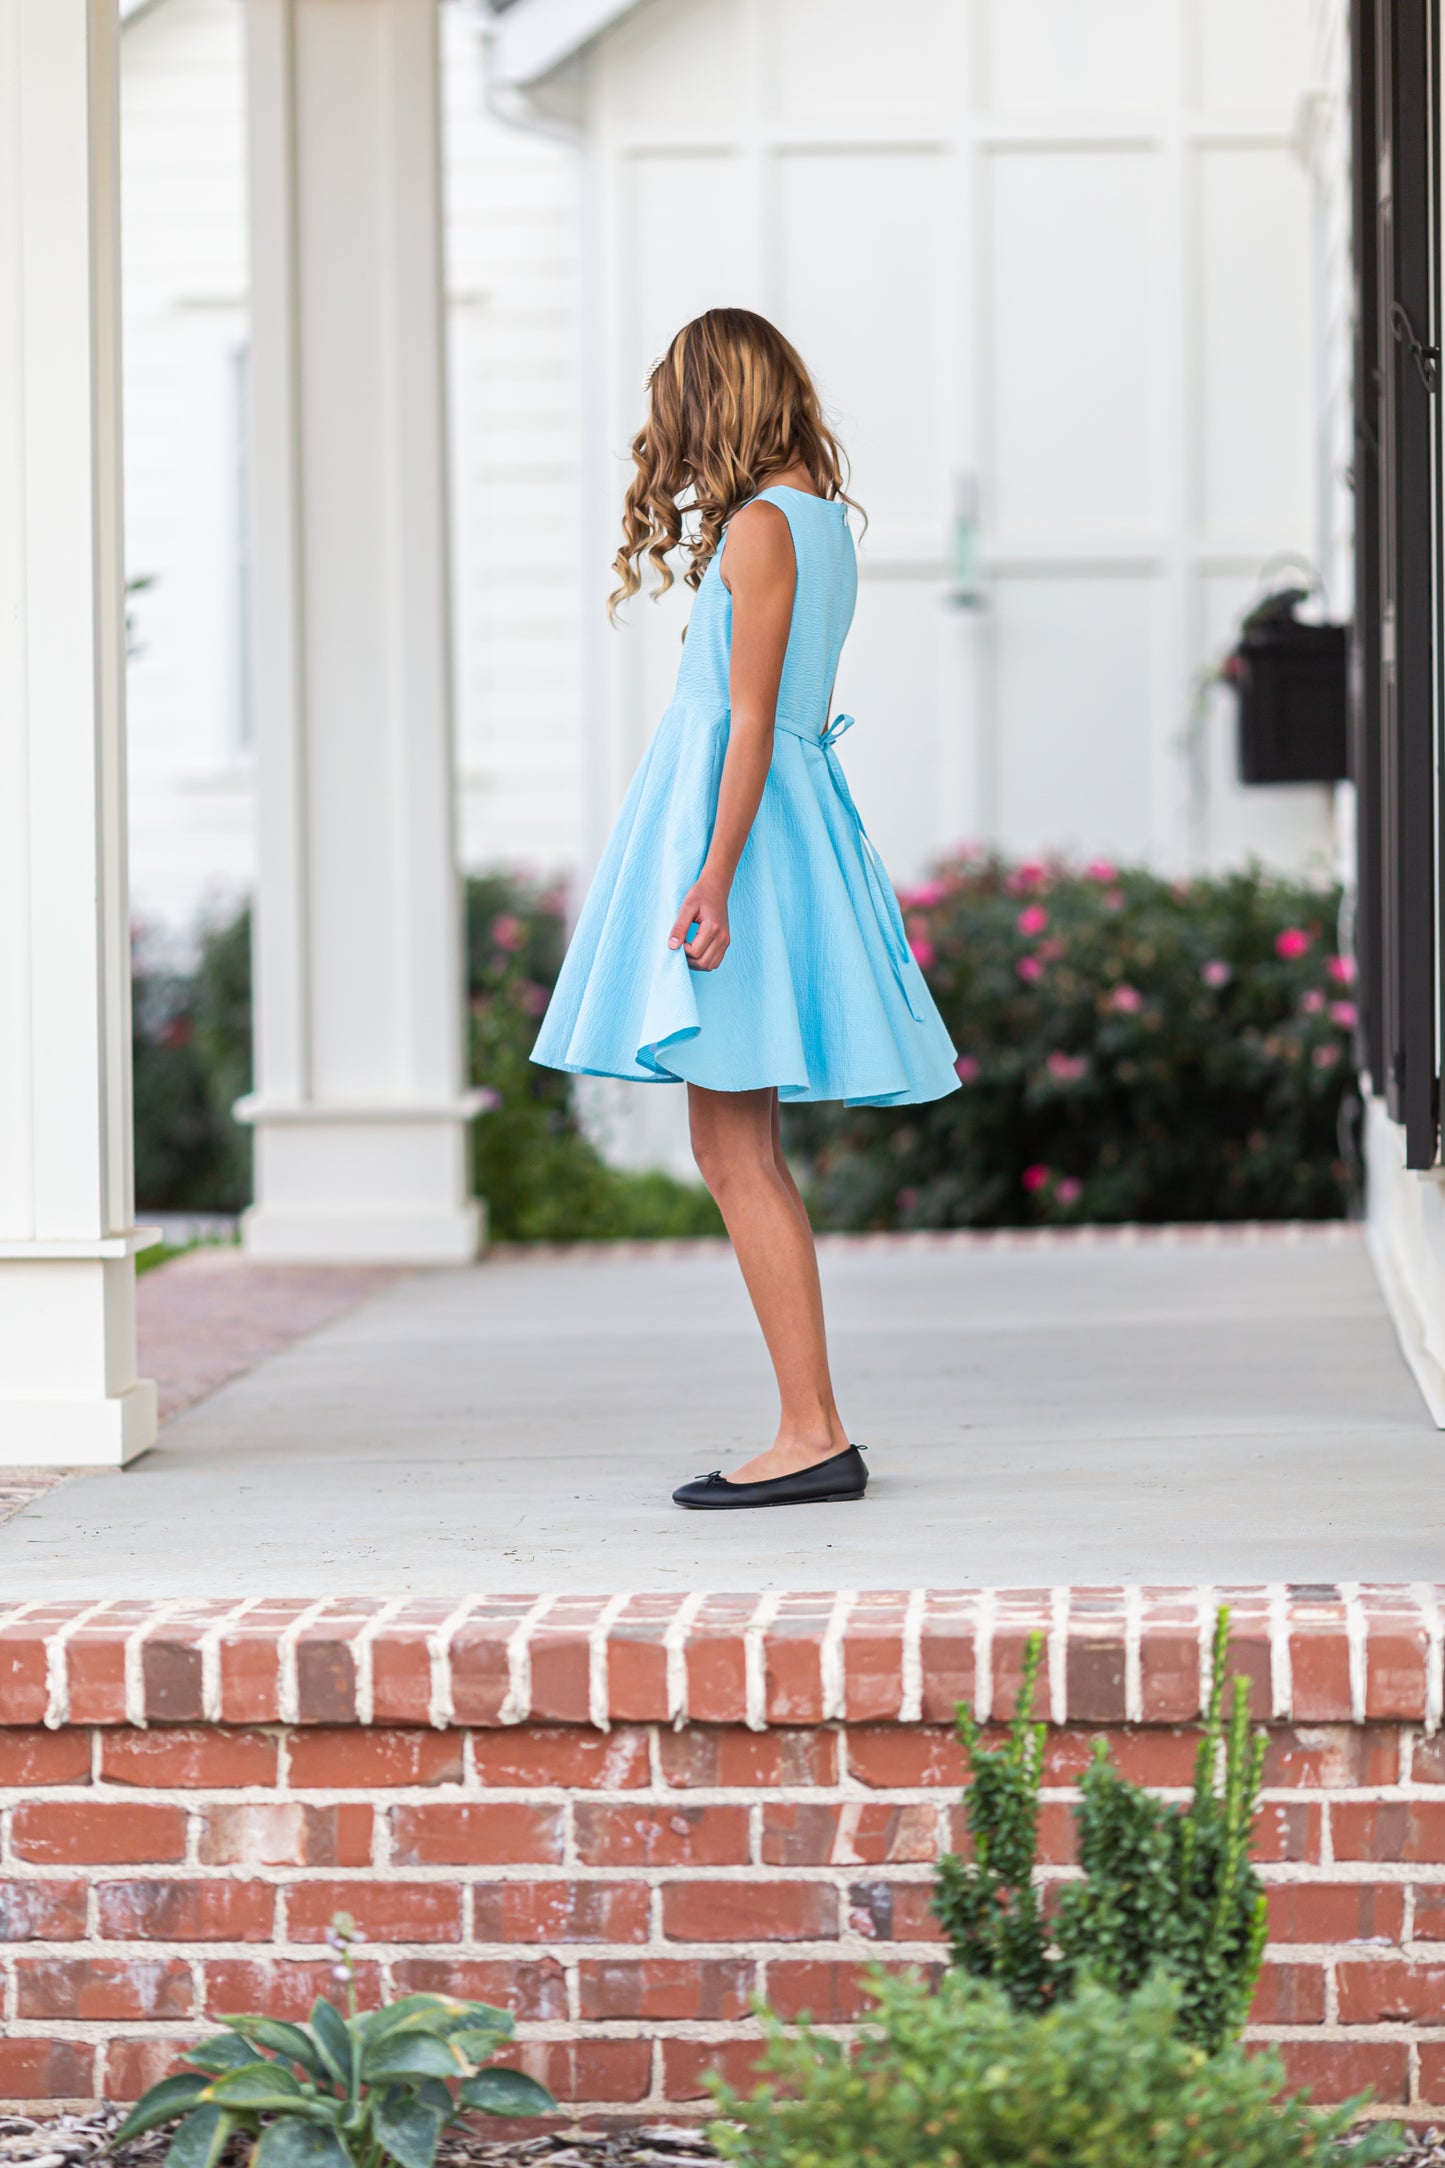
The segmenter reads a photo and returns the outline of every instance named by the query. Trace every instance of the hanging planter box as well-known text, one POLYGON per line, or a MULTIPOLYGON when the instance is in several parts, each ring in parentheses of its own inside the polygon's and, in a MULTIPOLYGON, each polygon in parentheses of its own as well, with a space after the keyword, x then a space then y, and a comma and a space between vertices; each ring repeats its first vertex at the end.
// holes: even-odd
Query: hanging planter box
POLYGON ((1240 779, 1245 785, 1342 781, 1348 776, 1348 634, 1342 625, 1301 623, 1293 612, 1305 597, 1302 590, 1291 590, 1267 598, 1244 620, 1238 644, 1225 665, 1225 674, 1236 690, 1238 705, 1238 759, 1240 779))

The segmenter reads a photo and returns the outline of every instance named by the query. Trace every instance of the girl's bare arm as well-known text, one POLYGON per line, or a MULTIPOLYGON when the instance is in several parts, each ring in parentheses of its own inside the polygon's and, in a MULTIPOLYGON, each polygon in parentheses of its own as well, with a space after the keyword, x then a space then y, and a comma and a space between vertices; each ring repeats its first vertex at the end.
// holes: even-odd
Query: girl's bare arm
POLYGON ((684 946, 691 968, 713 971, 729 946, 728 901, 732 881, 758 809, 772 758, 777 697, 791 622, 796 576, 795 556, 786 516, 773 504, 754 503, 735 515, 728 528, 724 579, 732 598, 730 728, 711 843, 701 873, 684 900, 668 940, 670 949, 684 946), (697 933, 689 940, 688 929, 696 923, 697 933))

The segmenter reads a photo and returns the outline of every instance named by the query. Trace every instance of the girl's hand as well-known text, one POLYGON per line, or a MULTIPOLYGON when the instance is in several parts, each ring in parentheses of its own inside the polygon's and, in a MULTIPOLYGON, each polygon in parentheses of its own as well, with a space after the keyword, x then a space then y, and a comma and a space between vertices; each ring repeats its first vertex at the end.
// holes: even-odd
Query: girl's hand
POLYGON ((691 969, 714 971, 721 962, 730 944, 727 889, 703 876, 687 893, 668 939, 669 950, 684 948, 691 969), (699 930, 691 940, 687 939, 688 931, 695 924, 699 930))

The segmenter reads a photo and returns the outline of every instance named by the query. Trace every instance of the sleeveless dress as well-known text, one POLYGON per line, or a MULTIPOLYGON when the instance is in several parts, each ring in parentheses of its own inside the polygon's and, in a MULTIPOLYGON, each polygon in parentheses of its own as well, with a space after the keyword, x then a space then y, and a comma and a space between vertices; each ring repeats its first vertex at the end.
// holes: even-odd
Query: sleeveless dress
POLYGON ((852 717, 827 718, 836 669, 856 601, 857 569, 846 506, 783 485, 759 493, 787 517, 796 558, 795 600, 778 696, 773 756, 757 814, 738 864, 729 899, 730 947, 715 972, 696 971, 666 943, 682 900, 700 873, 709 847, 729 729, 732 597, 720 577, 726 534, 696 593, 673 697, 635 775, 588 893, 531 1058, 562 1071, 651 1082, 685 1080, 723 1092, 776 1086, 781 1099, 889 1106, 931 1101, 958 1088, 954 1050, 911 951, 894 891, 859 819, 836 749, 852 717))

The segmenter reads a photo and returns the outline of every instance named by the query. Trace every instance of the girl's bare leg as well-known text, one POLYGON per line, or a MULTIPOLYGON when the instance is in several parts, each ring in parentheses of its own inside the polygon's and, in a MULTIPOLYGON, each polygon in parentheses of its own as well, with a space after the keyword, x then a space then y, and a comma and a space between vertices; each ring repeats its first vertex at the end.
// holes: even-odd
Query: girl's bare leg
POLYGON ((772 1446, 733 1472, 733 1480, 763 1480, 805 1468, 846 1449, 848 1440, 836 1407, 829 1370, 821 1293, 813 1237, 803 1202, 782 1155, 777 1091, 719 1092, 688 1085, 692 1147, 699 1170, 722 1213, 775 1370, 781 1405, 780 1424, 772 1446))

